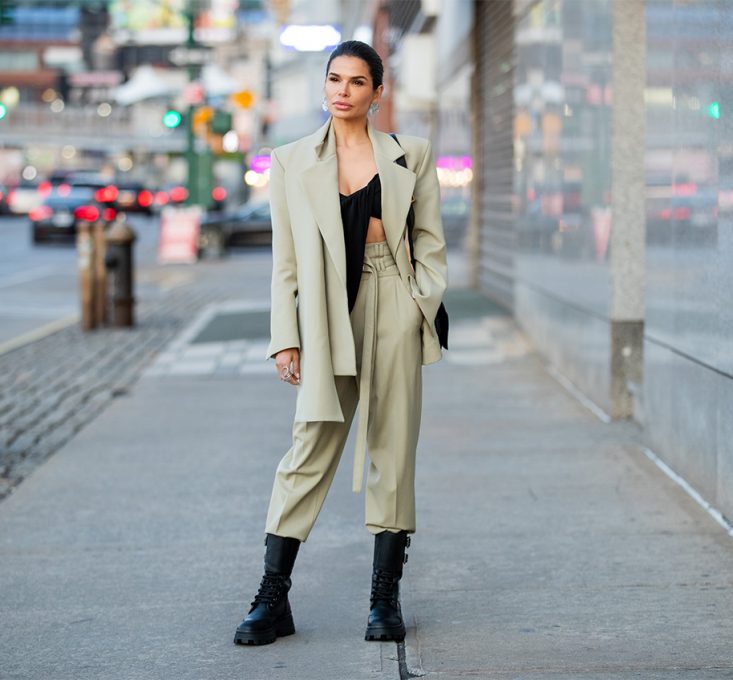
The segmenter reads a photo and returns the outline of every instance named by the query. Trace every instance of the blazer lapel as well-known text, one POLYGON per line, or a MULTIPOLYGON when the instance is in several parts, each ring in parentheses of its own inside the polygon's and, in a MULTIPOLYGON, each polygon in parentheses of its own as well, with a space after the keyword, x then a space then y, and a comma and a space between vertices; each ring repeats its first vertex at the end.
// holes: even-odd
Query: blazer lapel
POLYGON ((346 260, 345 247, 338 189, 338 172, 335 137, 330 119, 312 136, 315 140, 315 163, 304 169, 302 176, 303 184, 312 212, 332 260, 343 285, 346 286, 346 260))
MULTIPOLYGON (((346 256, 338 190, 338 171, 335 136, 330 118, 313 136, 315 151, 314 163, 303 170, 303 185, 313 214, 341 281, 345 286, 346 280, 346 256)), ((404 149, 389 135, 377 130, 369 122, 368 133, 373 147, 375 162, 380 177, 382 220, 389 248, 399 264, 399 242, 404 238, 407 215, 415 187, 416 177, 414 172, 397 164, 396 159, 404 155, 404 149)))
POLYGON ((375 160, 380 177, 382 204, 382 220, 388 244, 395 260, 397 260, 399 244, 405 233, 407 215, 413 195, 416 181, 416 176, 414 172, 394 162, 405 153, 399 144, 388 134, 375 130, 370 122, 368 126, 368 132, 372 142, 375 160))

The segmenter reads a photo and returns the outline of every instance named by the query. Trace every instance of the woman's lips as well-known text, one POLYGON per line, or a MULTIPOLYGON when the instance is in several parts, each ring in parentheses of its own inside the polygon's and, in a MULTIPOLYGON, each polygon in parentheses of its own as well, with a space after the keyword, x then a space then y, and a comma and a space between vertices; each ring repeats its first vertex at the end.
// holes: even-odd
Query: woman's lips
POLYGON ((352 108, 352 105, 342 102, 338 102, 334 103, 334 108, 345 110, 352 108))

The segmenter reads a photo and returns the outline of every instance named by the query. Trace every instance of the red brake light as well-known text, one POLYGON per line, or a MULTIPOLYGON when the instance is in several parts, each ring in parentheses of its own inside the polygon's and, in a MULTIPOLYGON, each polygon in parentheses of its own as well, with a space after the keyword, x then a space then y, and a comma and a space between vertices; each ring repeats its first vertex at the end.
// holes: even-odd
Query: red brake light
POLYGON ((216 201, 224 201, 227 196, 227 192, 225 188, 220 186, 216 186, 212 191, 212 198, 216 201))
POLYGON ((74 212, 74 216, 78 219, 88 222, 96 222, 99 218, 99 210, 94 206, 78 206, 74 212))
POLYGON ((71 192, 71 187, 69 184, 63 183, 65 184, 60 184, 57 189, 57 194, 62 197, 68 196, 71 192))
POLYGON ((38 221, 50 217, 52 213, 52 209, 47 206, 40 206, 33 209, 29 212, 29 216, 30 220, 34 221, 38 221))
POLYGON ((178 186, 170 189, 170 199, 175 202, 181 202, 185 201, 188 196, 188 192, 186 188, 182 186, 178 186))
POLYGON ((149 207, 153 202, 153 195, 151 191, 147 190, 141 190, 138 195, 138 203, 143 207, 149 207))
POLYGON ((41 195, 45 197, 51 192, 52 186, 50 181, 46 180, 39 183, 38 187, 38 191, 41 195))
POLYGON ((104 209, 102 215, 104 220, 110 222, 116 218, 117 212, 115 209, 109 207, 104 209))
POLYGON ((109 185, 97 190, 95 193, 95 199, 102 203, 109 203, 115 201, 117 197, 119 192, 116 186, 112 185, 109 185))
POLYGON ((169 198, 166 192, 162 191, 158 191, 155 195, 155 200, 156 204, 161 205, 165 205, 169 202, 169 198))

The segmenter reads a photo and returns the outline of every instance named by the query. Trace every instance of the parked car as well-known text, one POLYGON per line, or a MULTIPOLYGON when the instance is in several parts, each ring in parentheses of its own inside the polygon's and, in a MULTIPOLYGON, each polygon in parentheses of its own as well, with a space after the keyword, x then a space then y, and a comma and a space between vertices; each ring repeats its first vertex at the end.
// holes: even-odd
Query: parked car
POLYGON ((75 239, 79 224, 83 222, 93 223, 101 220, 106 223, 110 223, 116 218, 117 212, 113 206, 99 201, 94 197, 98 190, 91 187, 64 184, 53 188, 43 202, 29 213, 33 242, 37 243, 55 237, 63 239, 75 239))
POLYGON ((11 213, 18 215, 23 215, 28 213, 42 202, 43 197, 36 182, 23 180, 19 184, 9 187, 7 203, 11 213))
MULTIPOLYGON (((189 197, 189 193, 188 189, 184 183, 166 183, 157 191, 153 195, 153 208, 159 211, 166 206, 180 206, 185 205, 189 197)), ((212 188, 211 194, 205 207, 211 212, 221 211, 225 208, 228 195, 226 188, 221 185, 217 185, 212 188)))
POLYGON ((119 210, 127 212, 138 212, 150 215, 153 211, 154 193, 141 182, 127 181, 119 182, 115 185, 118 191, 116 199, 116 203, 119 210))
POLYGON ((201 221, 199 240, 199 255, 203 254, 220 256, 230 247, 240 245, 269 245, 272 240, 272 228, 269 202, 265 201, 259 201, 244 204, 230 211, 220 211, 209 212, 201 221))
POLYGON ((6 214, 10 213, 10 208, 8 202, 8 197, 9 191, 7 185, 4 184, 0 184, 0 214, 6 214))

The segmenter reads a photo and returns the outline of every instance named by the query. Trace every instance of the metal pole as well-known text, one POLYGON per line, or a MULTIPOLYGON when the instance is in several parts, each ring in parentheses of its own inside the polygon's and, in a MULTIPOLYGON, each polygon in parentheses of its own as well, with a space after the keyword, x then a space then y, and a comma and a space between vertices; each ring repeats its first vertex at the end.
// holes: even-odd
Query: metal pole
MULTIPOLYGON (((193 104, 189 104, 187 119, 187 141, 186 154, 188 173, 188 203, 193 205, 200 203, 198 184, 198 170, 197 155, 195 149, 194 122, 193 120, 195 108, 193 104)), ((194 34, 196 13, 194 7, 195 0, 188 0, 186 13, 188 25, 187 48, 192 49, 196 46, 196 43, 194 34)), ((188 76, 189 82, 193 82, 196 78, 197 74, 195 65, 189 62, 188 69, 188 76)))

